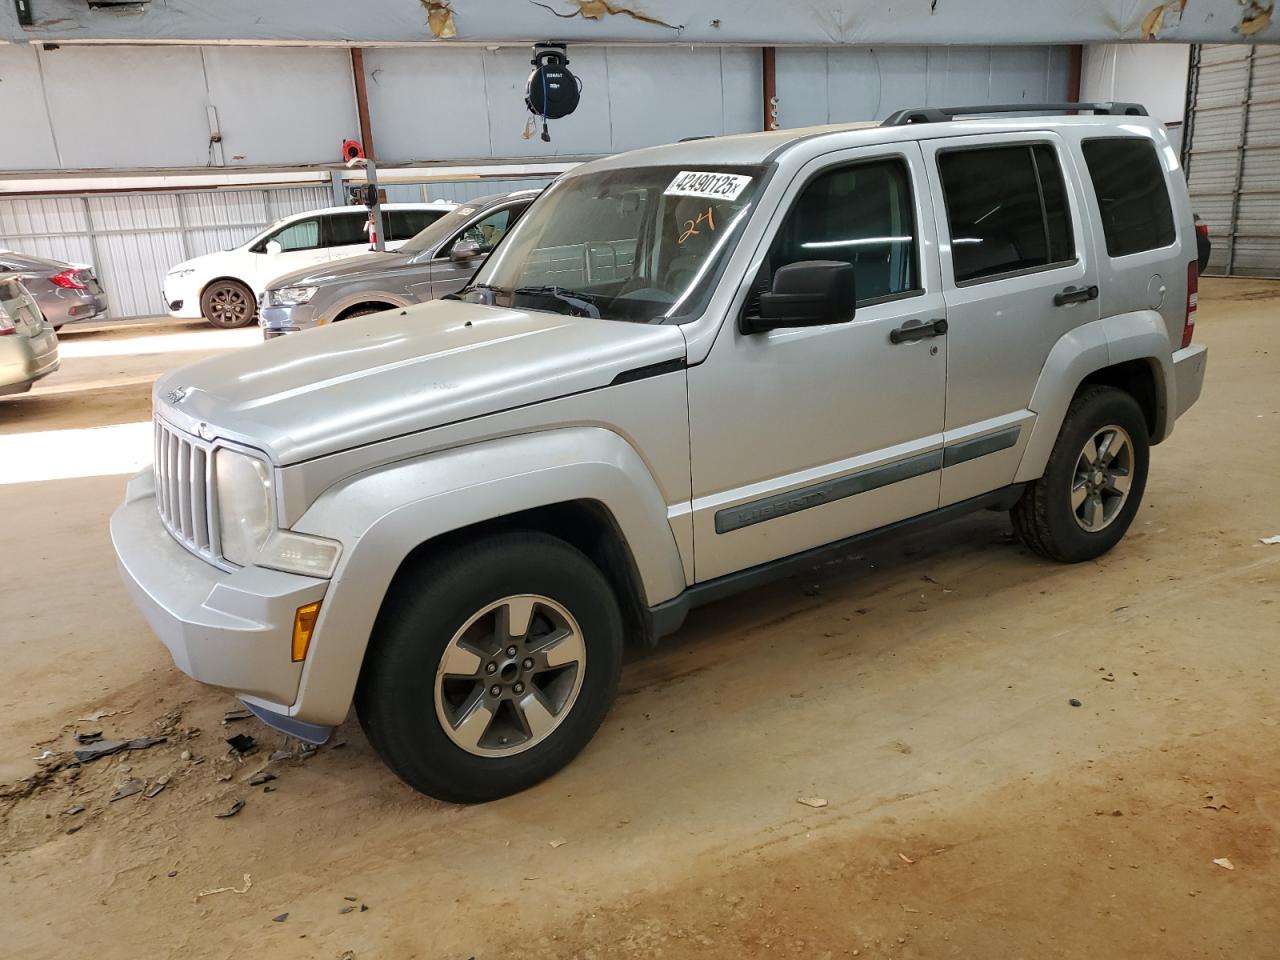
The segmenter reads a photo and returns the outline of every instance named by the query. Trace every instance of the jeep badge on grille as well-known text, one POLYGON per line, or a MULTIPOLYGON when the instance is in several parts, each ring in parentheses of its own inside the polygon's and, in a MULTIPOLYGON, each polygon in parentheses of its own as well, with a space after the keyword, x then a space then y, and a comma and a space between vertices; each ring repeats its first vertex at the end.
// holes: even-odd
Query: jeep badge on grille
POLYGON ((167 392, 165 396, 166 401, 172 404, 176 404, 185 399, 187 392, 187 388, 177 388, 167 392))

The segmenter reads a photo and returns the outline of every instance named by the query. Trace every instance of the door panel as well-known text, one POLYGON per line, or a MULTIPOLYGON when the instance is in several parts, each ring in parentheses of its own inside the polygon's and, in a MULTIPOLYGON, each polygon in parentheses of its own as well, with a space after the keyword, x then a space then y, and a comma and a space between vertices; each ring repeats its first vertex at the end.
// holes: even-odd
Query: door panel
POLYGON ((798 259, 841 259, 854 264, 860 303, 851 322, 744 335, 734 317, 727 318, 706 361, 689 370, 696 580, 706 580, 931 510, 938 505, 947 356, 946 335, 893 344, 889 332, 910 322, 930 323, 944 318, 933 221, 919 148, 914 143, 841 152, 822 158, 800 172, 774 217, 781 225, 761 246, 752 277, 767 283, 771 270, 798 259))
POLYGON ((990 440, 970 448, 983 450, 981 456, 950 462, 943 470, 941 503, 945 505, 1012 483, 1033 416, 1027 407, 1051 347, 1072 328, 1099 318, 1097 271, 1076 165, 1064 143, 1052 134, 1038 132, 922 141, 937 222, 948 325, 948 361, 945 428, 947 447, 999 434, 1014 441, 1003 448, 990 440), (1054 295, 1070 290, 1083 298, 1057 306, 1054 295), (1083 299, 1091 287, 1095 297, 1083 299))

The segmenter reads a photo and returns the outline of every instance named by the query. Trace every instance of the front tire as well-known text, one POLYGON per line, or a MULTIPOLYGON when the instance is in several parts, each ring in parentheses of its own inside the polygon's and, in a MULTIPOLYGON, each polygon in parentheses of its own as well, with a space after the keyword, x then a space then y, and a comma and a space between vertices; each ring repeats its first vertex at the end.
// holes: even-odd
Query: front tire
POLYGON ((585 555, 567 543, 539 532, 495 534, 420 563, 398 576, 375 625, 356 695, 357 717, 376 751, 397 775, 416 790, 445 801, 465 803, 490 801, 529 788, 562 768, 584 747, 601 723, 613 699, 621 669, 623 626, 617 601, 604 575, 585 555))
POLYGON ((1083 388, 1072 401, 1043 475, 1027 486, 1011 513, 1015 531, 1027 548, 1057 562, 1073 563, 1094 559, 1111 549, 1124 535, 1141 505, 1149 467, 1149 440, 1146 420, 1136 400, 1128 393, 1113 387, 1097 385, 1083 388))
POLYGON ((256 299, 247 286, 235 280, 219 280, 207 285, 201 296, 201 312, 207 322, 216 327, 226 329, 242 327, 252 322, 257 313, 256 299))

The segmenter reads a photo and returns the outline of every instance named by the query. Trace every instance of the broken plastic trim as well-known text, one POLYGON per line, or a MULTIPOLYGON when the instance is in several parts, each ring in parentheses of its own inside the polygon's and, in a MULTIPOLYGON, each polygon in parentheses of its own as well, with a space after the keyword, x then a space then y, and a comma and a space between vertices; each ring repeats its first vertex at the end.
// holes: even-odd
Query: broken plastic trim
POLYGON ((318 745, 327 742, 332 734, 334 727, 314 724, 271 711, 251 702, 242 701, 262 722, 275 729, 305 742, 318 745))

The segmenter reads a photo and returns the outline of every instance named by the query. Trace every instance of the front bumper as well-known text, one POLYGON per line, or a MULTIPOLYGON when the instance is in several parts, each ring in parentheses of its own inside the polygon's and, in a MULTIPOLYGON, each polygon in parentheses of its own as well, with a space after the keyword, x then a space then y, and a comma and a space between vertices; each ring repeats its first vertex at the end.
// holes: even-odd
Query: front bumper
POLYGON ((177 666, 195 680, 233 692, 265 718, 276 715, 287 720, 295 705, 303 664, 290 662, 292 627, 297 607, 324 598, 329 581, 250 566, 228 574, 191 554, 168 534, 158 516, 153 473, 150 468, 129 481, 125 502, 111 515, 110 530, 122 577, 149 625, 169 650, 177 666))
POLYGON ((317 311, 307 304, 284 306, 262 306, 259 311, 259 324, 263 330, 264 338, 267 339, 319 326, 322 322, 317 315, 317 311))
POLYGON ((29 338, 15 333, 0 338, 0 395, 27 391, 35 381, 56 371, 59 365, 58 344, 57 336, 51 327, 47 326, 38 336, 29 338))
POLYGON ((1173 353, 1173 364, 1175 383, 1175 417, 1181 417, 1198 399, 1201 394, 1207 361, 1207 348, 1204 344, 1192 344, 1173 353))
POLYGON ((166 277, 162 291, 163 301, 170 316, 182 319, 194 319, 202 316, 200 305, 200 290, 196 285, 189 283, 187 278, 177 280, 166 277))

